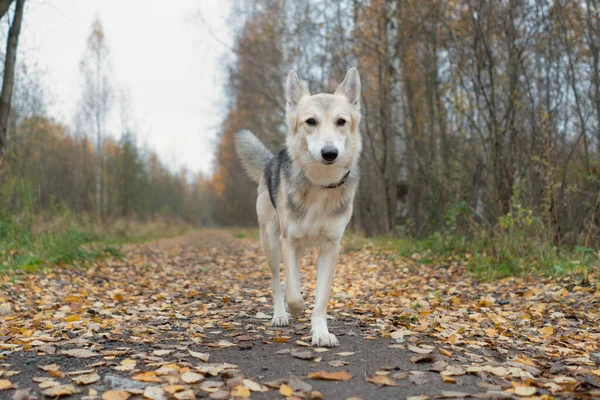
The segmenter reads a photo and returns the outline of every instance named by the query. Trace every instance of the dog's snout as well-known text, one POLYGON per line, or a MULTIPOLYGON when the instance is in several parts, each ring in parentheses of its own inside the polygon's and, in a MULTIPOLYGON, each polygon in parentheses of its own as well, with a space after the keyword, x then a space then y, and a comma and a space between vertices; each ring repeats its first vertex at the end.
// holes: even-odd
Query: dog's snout
POLYGON ((336 159, 338 155, 338 151, 336 147, 329 145, 327 145, 322 148, 321 153, 323 159, 328 162, 332 162, 336 159))

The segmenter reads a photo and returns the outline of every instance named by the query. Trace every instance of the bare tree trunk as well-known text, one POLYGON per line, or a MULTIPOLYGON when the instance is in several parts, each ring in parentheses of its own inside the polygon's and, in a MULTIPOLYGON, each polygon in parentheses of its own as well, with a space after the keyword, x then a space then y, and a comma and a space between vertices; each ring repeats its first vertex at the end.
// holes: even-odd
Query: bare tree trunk
MULTIPOLYGON (((5 66, 3 78, 2 90, 0 96, 0 166, 6 150, 7 140, 7 133, 8 123, 11 106, 11 102, 14 83, 14 77, 18 39, 20 33, 24 4, 25 0, 17 0, 14 18, 9 31, 5 61, 5 66)), ((4 10, 5 3, 0 1, 0 13, 4 10)))
POLYGON ((14 0, 0 0, 0 18, 2 18, 7 12, 9 8, 13 1, 14 0))

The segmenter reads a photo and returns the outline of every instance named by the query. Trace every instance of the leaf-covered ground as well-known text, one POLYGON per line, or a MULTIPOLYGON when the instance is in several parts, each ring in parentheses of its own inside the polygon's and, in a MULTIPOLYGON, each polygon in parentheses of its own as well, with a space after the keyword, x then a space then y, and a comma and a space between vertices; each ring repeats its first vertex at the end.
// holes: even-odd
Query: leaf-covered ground
MULTIPOLYGON (((0 399, 70 398, 105 399, 283 398, 370 399, 411 398, 587 398, 600 397, 599 293, 594 285, 596 270, 585 284, 568 279, 557 280, 513 279, 484 283, 471 279, 460 265, 441 261, 435 266, 419 266, 372 246, 341 254, 330 304, 331 328, 342 344, 333 350, 310 347, 310 313, 287 328, 270 328, 271 301, 269 272, 256 240, 236 239, 224 231, 199 231, 180 238, 127 247, 124 260, 107 260, 85 269, 64 267, 37 274, 14 273, 0 277, 0 399)), ((315 252, 303 259, 303 292, 309 305, 314 301, 315 252)))

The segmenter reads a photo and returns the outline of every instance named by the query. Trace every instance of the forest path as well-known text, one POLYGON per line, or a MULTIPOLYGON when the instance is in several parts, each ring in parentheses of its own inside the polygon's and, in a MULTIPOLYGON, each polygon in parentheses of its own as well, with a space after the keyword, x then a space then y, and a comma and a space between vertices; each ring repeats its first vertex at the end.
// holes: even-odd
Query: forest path
MULTIPOLYGON (((331 328, 342 344, 337 348, 322 350, 310 347, 310 314, 292 321, 290 328, 270 328, 271 301, 270 276, 257 240, 235 238, 227 231, 201 230, 173 239, 126 246, 124 259, 107 259, 85 269, 63 267, 37 274, 13 273, 0 277, 0 399, 54 398, 59 395, 71 398, 136 399, 248 398, 311 398, 344 399, 458 398, 472 396, 483 398, 519 398, 531 396, 589 398, 600 395, 599 292, 592 286, 578 286, 570 280, 507 279, 483 284, 470 277, 461 265, 450 260, 437 266, 421 266, 370 245, 341 254, 330 305, 331 328)), ((310 309, 314 300, 315 252, 303 258, 303 292, 310 309)))

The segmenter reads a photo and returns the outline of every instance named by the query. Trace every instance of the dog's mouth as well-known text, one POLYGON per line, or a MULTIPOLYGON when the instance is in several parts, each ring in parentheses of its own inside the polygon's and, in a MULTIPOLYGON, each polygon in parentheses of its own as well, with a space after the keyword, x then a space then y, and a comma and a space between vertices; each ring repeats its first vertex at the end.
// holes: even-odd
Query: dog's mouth
POLYGON ((336 163, 336 160, 330 161, 325 160, 321 160, 321 163, 325 165, 332 165, 336 163))

